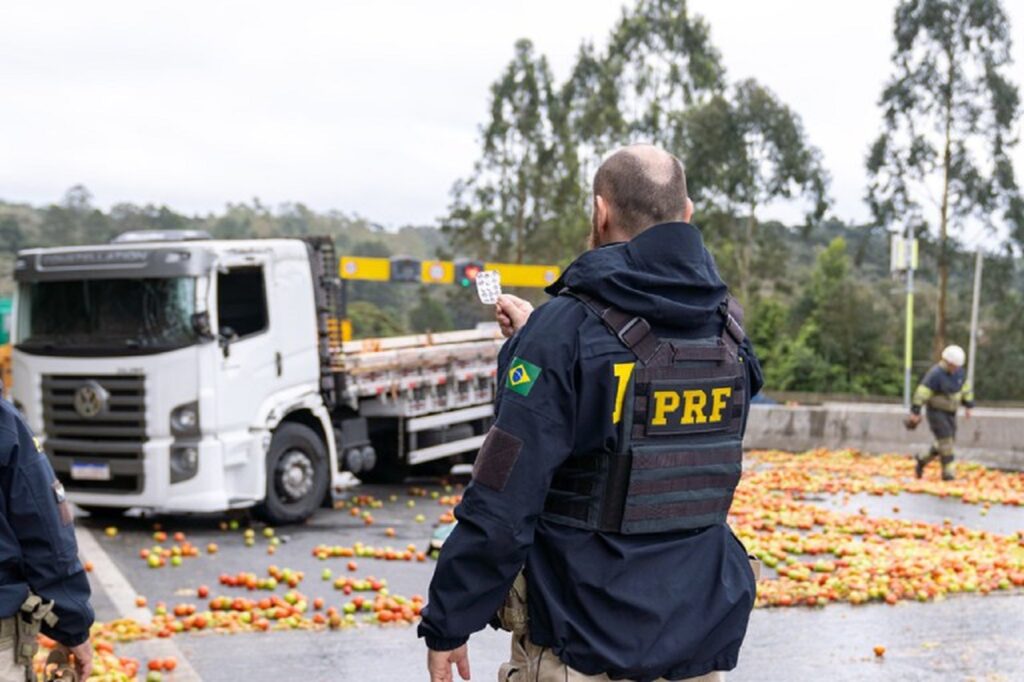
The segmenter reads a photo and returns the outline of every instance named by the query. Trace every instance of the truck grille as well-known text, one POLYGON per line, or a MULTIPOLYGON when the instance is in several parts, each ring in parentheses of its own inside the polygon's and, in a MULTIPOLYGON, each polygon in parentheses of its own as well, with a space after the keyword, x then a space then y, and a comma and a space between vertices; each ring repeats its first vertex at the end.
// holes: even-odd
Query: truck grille
POLYGON ((146 440, 145 405, 145 380, 141 375, 44 375, 42 380, 43 412, 46 436, 45 449, 60 480, 69 491, 114 493, 135 493, 143 490, 143 444, 146 440), (75 407, 75 395, 81 388, 97 384, 107 395, 105 407, 93 416, 83 416, 75 407), (71 477, 72 462, 85 463, 105 463, 110 467, 110 480, 77 480, 71 477))

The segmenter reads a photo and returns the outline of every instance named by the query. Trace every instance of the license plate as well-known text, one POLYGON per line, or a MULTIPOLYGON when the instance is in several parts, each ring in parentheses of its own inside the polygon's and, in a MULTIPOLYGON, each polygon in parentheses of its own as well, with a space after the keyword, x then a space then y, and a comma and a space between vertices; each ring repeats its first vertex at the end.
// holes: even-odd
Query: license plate
POLYGON ((107 463, 101 463, 73 462, 71 468, 71 478, 75 480, 107 481, 111 480, 110 466, 107 463))

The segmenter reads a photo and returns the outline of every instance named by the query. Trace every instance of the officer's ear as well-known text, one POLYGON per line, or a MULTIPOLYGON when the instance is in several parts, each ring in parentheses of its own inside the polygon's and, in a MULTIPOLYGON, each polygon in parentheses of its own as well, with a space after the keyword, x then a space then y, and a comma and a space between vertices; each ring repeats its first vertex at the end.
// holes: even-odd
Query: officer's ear
POLYGON ((603 244, 607 242, 607 235, 609 228, 609 224, 610 212, 608 203, 602 196, 594 194, 593 221, 594 235, 597 239, 597 245, 603 244))
POLYGON ((691 199, 687 196, 684 209, 683 222, 690 223, 693 217, 694 209, 694 205, 691 199))

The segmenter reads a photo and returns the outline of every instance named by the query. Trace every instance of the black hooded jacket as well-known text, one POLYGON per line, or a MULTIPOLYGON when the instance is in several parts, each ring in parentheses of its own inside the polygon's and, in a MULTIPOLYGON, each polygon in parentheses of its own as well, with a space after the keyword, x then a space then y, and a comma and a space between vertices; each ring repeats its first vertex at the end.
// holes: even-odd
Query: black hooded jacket
MULTIPOLYGON (((565 288, 595 296, 627 312, 644 317, 660 338, 696 339, 720 335, 723 323, 718 311, 727 291, 696 227, 678 222, 651 227, 631 240, 583 253, 547 291, 556 297, 534 311, 526 325, 505 344, 500 355, 495 424, 478 457, 473 480, 455 514, 460 522, 442 548, 419 631, 433 650, 454 649, 492 620, 515 576, 525 563, 532 642, 552 649, 562 661, 580 672, 634 680, 681 679, 734 668, 753 604, 756 586, 744 549, 725 523, 696 532, 626 535, 578 529, 540 518, 554 471, 573 453, 596 452, 618 438, 612 418, 616 403, 615 365, 635 358, 578 299, 557 295, 565 288)), ((761 389, 761 371, 748 340, 740 349, 749 374, 749 397, 761 389)))

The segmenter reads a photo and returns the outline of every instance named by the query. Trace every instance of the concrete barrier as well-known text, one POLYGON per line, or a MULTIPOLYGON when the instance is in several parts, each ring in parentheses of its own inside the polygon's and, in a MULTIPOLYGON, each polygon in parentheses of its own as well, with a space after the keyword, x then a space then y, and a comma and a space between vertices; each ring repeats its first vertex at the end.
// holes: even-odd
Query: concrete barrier
MULTIPOLYGON (((874 404, 826 403, 818 406, 753 405, 749 419, 744 444, 747 449, 778 449, 797 452, 819 447, 838 448, 853 448, 872 453, 922 453, 927 450, 932 438, 925 419, 915 431, 907 431, 901 422, 906 414, 900 406, 874 404)), ((959 458, 1002 469, 1024 470, 1024 409, 977 408, 969 419, 959 417, 956 451, 959 458)))

